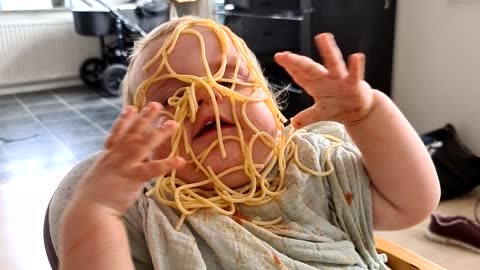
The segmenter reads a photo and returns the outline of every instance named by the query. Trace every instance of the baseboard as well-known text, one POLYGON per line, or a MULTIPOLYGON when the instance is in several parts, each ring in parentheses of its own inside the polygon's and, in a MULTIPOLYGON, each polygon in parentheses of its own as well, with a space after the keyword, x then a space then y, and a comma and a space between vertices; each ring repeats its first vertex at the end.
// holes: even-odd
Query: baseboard
POLYGON ((46 81, 35 82, 31 82, 26 84, 8 85, 4 86, 0 85, 0 96, 3 95, 15 94, 22 93, 39 91, 46 90, 61 88, 66 87, 78 86, 82 85, 82 81, 77 77, 72 78, 65 78, 46 81))

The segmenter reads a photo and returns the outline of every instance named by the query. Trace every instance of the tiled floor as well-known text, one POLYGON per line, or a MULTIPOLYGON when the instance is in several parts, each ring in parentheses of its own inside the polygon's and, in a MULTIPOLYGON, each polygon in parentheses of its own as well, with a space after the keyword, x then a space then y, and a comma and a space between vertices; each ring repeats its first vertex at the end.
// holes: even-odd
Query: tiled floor
POLYGON ((0 270, 50 269, 43 245, 42 231, 44 214, 49 200, 59 182, 72 165, 86 156, 101 149, 104 138, 121 108, 121 97, 104 97, 93 91, 82 87, 5 96, 0 96, 0 270))
POLYGON ((73 88, 14 95, 8 96, 0 96, 0 162, 0 182, 4 182, 12 178, 33 172, 50 171, 60 165, 67 166, 91 153, 100 149, 104 138, 114 120, 120 111, 121 105, 121 97, 106 98, 90 90, 81 87, 73 88))

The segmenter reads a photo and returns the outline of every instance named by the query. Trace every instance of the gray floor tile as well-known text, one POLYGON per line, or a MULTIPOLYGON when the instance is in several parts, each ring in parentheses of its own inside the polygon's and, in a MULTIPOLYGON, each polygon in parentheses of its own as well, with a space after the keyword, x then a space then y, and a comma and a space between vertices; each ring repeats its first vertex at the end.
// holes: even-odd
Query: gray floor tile
POLYGON ((10 102, 2 104, 2 106, 0 108, 0 112, 8 111, 10 110, 14 110, 23 109, 23 108, 20 104, 16 99, 14 99, 10 101, 10 102))
POLYGON ((8 171, 10 170, 5 166, 10 166, 10 163, 3 163, 1 164, 0 165, 0 184, 6 183, 7 182, 12 179, 15 175, 12 171, 8 171))
POLYGON ((113 122, 107 122, 99 124, 106 132, 109 132, 113 125, 113 122))
POLYGON ((91 105, 93 106, 88 106, 80 108, 78 110, 88 117, 90 118, 90 116, 94 115, 110 113, 114 112, 115 113, 120 113, 120 109, 111 105, 91 105))
POLYGON ((94 138, 101 138, 105 137, 107 133, 100 127, 94 125, 90 122, 82 118, 77 119, 71 119, 71 120, 55 122, 46 124, 50 131, 56 136, 64 143, 69 146, 78 142, 88 140, 94 138))
POLYGON ((49 91, 37 91, 39 92, 23 93, 15 95, 23 102, 23 103, 27 105, 43 103, 43 104, 48 103, 54 103, 58 101, 49 91))
POLYGON ((36 175, 46 174, 59 168, 71 167, 75 163, 89 155, 103 149, 104 139, 120 111, 122 101, 121 97, 110 97, 92 90, 85 87, 72 87, 69 88, 4 96, 0 96, 0 183, 14 179, 30 179, 34 180, 36 175))
POLYGON ((93 99, 97 99, 102 98, 100 94, 87 88, 83 87, 75 87, 73 88, 60 89, 51 91, 53 95, 54 94, 71 104, 85 102, 93 99))
POLYGON ((81 141, 84 141, 93 138, 102 138, 106 136, 106 135, 105 131, 93 126, 89 127, 76 127, 74 128, 61 130, 60 132, 55 132, 55 135, 63 142, 68 145, 81 141))
POLYGON ((44 124, 53 132, 56 133, 60 133, 64 130, 66 130, 84 127, 87 128, 95 128, 91 121, 88 120, 83 118, 72 118, 74 119, 62 120, 64 121, 50 122, 44 124))
POLYGON ((7 143, 17 141, 22 141, 33 138, 37 137, 44 134, 48 134, 48 131, 41 125, 35 122, 29 123, 23 124, 21 123, 14 125, 3 126, 0 130, 0 141, 7 143))
POLYGON ((0 185, 3 181, 4 182, 11 178, 11 174, 9 171, 10 161, 7 156, 5 149, 3 147, 3 143, 0 143, 0 185))
POLYGON ((6 170, 11 172, 24 170, 33 171, 36 169, 50 166, 58 162, 73 162, 76 160, 71 151, 65 148, 57 147, 52 146, 50 152, 46 153, 43 151, 35 148, 27 153, 15 153, 11 154, 10 162, 11 166, 6 170))
POLYGON ((18 162, 28 160, 38 160, 38 162, 42 164, 57 160, 60 161, 70 160, 73 158, 72 154, 66 146, 56 138, 52 136, 48 136, 46 137, 42 136, 28 140, 10 143, 5 145, 6 152, 11 162, 18 162))
POLYGON ((105 114, 98 117, 98 121, 108 121, 115 116, 119 109, 113 104, 97 93, 83 87, 72 88, 4 96, 0 96, 0 183, 13 179, 29 179, 36 175, 45 174, 60 167, 71 166, 80 159, 103 148, 103 142, 107 132, 100 126, 92 123, 88 118, 74 109, 97 105, 108 109, 102 110, 105 114), (24 110, 23 104, 29 110, 24 110))
POLYGON ((102 97, 95 95, 90 95, 92 96, 87 96, 79 98, 64 100, 72 106, 76 108, 81 107, 94 105, 95 104, 108 105, 108 104, 102 97))
POLYGON ((7 181, 15 179, 28 179, 33 181, 37 180, 37 177, 42 177, 43 175, 47 175, 61 168, 71 168, 78 160, 69 152, 62 152, 58 151, 48 156, 42 155, 33 155, 26 156, 22 159, 14 160, 8 163, 6 167, 0 170, 0 184, 2 181, 7 181))
POLYGON ((2 142, 0 142, 0 164, 3 163, 4 163, 8 162, 8 158, 6 152, 4 148, 4 143, 2 142))
POLYGON ((66 110, 70 109, 59 100, 55 101, 57 102, 48 103, 44 103, 34 104, 27 105, 27 108, 34 114, 44 113, 49 112, 66 110))
POLYGON ((67 121, 72 119, 81 118, 81 115, 74 111, 69 109, 65 110, 57 111, 53 111, 38 113, 35 116, 41 121, 45 123, 49 123, 61 121, 67 121))
POLYGON ((115 111, 111 111, 113 112, 108 112, 96 114, 94 114, 87 116, 89 119, 96 123, 100 125, 108 123, 113 123, 117 118, 119 114, 119 112, 115 111))
POLYGON ((12 132, 16 133, 16 131, 15 131, 18 127, 23 128, 26 126, 29 126, 36 127, 38 123, 32 116, 28 115, 20 115, 18 116, 13 116, 10 118, 0 119, 0 136, 6 136, 10 134, 12 132))
POLYGON ((104 139, 103 137, 101 138, 92 138, 85 140, 76 142, 69 145, 69 147, 77 159, 82 159, 92 154, 102 150, 104 145, 104 139))
POLYGON ((76 109, 77 109, 94 106, 111 106, 111 104, 107 102, 104 98, 98 96, 96 97, 81 99, 71 102, 69 102, 70 105, 76 109))
POLYGON ((114 105, 118 108, 122 108, 123 104, 123 98, 121 97, 106 97, 105 99, 109 102, 114 105))
POLYGON ((2 105, 11 103, 15 103, 16 101, 16 99, 15 95, 0 95, 0 104, 2 105))
POLYGON ((22 107, 16 100, 13 100, 9 103, 1 104, 0 107, 0 119, 12 118, 20 116, 28 116, 29 112, 22 107))

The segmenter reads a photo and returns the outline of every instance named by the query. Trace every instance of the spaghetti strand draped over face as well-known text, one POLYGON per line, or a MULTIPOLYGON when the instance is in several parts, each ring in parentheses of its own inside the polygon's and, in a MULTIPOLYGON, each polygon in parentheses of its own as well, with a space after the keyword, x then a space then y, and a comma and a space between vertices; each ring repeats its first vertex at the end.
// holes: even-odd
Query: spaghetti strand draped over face
MULTIPOLYGON (((171 152, 169 157, 179 156, 181 144, 188 156, 187 163, 194 164, 198 173, 207 177, 195 183, 187 183, 176 176, 176 169, 168 175, 162 175, 158 177, 153 188, 147 192, 147 196, 154 196, 159 202, 179 210, 182 214, 177 226, 178 231, 186 217, 202 209, 212 209, 222 214, 232 216, 235 211, 235 204, 242 204, 250 206, 263 205, 283 192, 286 166, 289 161, 295 161, 300 168, 312 174, 321 176, 331 173, 333 167, 328 157, 331 148, 327 149, 327 160, 322 162, 330 168, 324 172, 317 172, 302 165, 299 160, 296 146, 293 140, 295 134, 303 130, 285 129, 283 125, 286 120, 279 110, 266 81, 245 43, 226 27, 207 19, 184 21, 165 39, 163 45, 143 68, 145 72, 152 69, 156 71, 137 87, 133 104, 139 109, 145 106, 147 92, 154 83, 173 78, 188 85, 178 88, 167 101, 169 106, 174 107, 174 112, 161 112, 176 121, 179 125, 171 140, 171 152), (184 123, 188 121, 195 123, 199 107, 196 96, 196 88, 207 91, 215 117, 216 130, 218 138, 200 153, 196 154, 190 145, 184 123), (181 35, 191 35, 199 41, 205 75, 201 77, 187 74, 178 74, 169 64, 168 57, 174 49, 181 35), (245 163, 233 167, 216 174, 212 168, 203 164, 213 149, 218 148, 223 158, 228 158, 224 143, 230 140, 238 142, 245 163), (275 119, 275 124, 279 133, 276 137, 258 129, 247 116, 247 104, 263 102, 267 105, 275 119), (200 32, 192 28, 192 26, 201 26, 209 28, 217 36, 222 54, 220 67, 214 74, 210 69, 206 54, 205 40, 200 32), (232 108, 233 117, 238 136, 223 136, 217 100, 228 98, 232 108), (231 174, 242 170, 249 179, 249 183, 237 188, 231 189, 221 181, 231 174), (271 158, 266 164, 255 164, 253 157, 253 149, 256 142, 262 143, 269 149, 271 158), (232 76, 225 76, 229 46, 229 39, 238 52, 232 76), (242 62, 246 64, 251 80, 245 81, 238 78, 239 69, 242 62), (247 143, 240 122, 244 123, 254 134, 247 143), (250 88, 254 91, 249 95, 244 95, 235 90, 237 86, 250 88), (271 176, 272 171, 277 166, 278 175, 271 176), (240 115, 236 113, 238 104, 241 104, 240 115), (205 186, 213 187, 206 191, 205 186)), ((252 220, 260 225, 267 225, 279 222, 281 217, 271 221, 252 220)), ((340 145, 341 141, 333 137, 332 147, 340 145)))

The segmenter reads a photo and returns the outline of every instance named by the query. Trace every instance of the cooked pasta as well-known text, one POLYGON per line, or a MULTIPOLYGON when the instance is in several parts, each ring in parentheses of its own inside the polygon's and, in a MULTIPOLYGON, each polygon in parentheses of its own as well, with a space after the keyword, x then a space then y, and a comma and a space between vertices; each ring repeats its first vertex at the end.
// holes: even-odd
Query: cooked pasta
MULTIPOLYGON (((182 214, 176 228, 180 228, 186 217, 206 208, 212 209, 222 214, 233 216, 236 203, 251 206, 266 204, 284 191, 284 181, 287 162, 295 161, 302 170, 315 175, 324 176, 334 171, 329 157, 331 148, 340 145, 341 141, 334 137, 326 137, 334 142, 326 151, 327 158, 326 163, 327 171, 319 172, 308 168, 299 161, 297 148, 293 139, 297 133, 304 131, 284 128, 285 118, 279 110, 260 70, 251 58, 247 46, 226 27, 217 24, 210 20, 186 21, 177 27, 170 36, 166 38, 163 45, 156 54, 144 67, 144 71, 155 68, 155 72, 139 85, 135 93, 134 105, 140 109, 145 105, 147 92, 153 84, 163 80, 174 78, 187 84, 189 86, 179 88, 168 100, 168 105, 174 108, 174 113, 163 111, 162 113, 176 121, 179 125, 171 140, 171 157, 180 155, 180 144, 184 147, 185 151, 188 156, 187 163, 194 163, 198 172, 208 177, 196 183, 187 183, 177 177, 175 169, 168 175, 159 176, 153 188, 146 195, 155 197, 159 202, 179 210, 182 214), (206 89, 210 98, 216 121, 217 138, 201 153, 195 154, 189 143, 184 126, 185 121, 195 122, 198 109, 196 94, 198 88, 206 89), (169 64, 168 57, 175 47, 180 35, 193 35, 200 44, 202 60, 206 73, 204 77, 176 73, 169 64), (219 148, 222 157, 226 159, 225 142, 231 140, 238 142, 244 159, 244 164, 230 168, 217 174, 210 166, 205 166, 204 162, 213 149, 219 148), (264 102, 268 106, 275 118, 276 126, 280 132, 277 137, 272 137, 268 133, 258 130, 246 114, 247 103, 264 102), (213 75, 207 62, 205 43, 202 34, 190 27, 194 25, 209 27, 217 36, 221 46, 222 60, 219 70, 213 75), (221 127, 217 99, 229 98, 231 105, 238 136, 223 136, 221 127), (265 164, 255 164, 252 155, 253 145, 258 141, 270 149, 270 161, 265 164), (237 171, 243 171, 250 181, 247 185, 232 189, 223 183, 222 179, 237 171), (224 78, 227 64, 228 40, 232 42, 238 53, 232 78, 224 78), (238 79, 239 66, 242 61, 246 64, 252 78, 250 83, 238 79), (254 134, 248 142, 245 141, 239 117, 254 134), (251 96, 246 96, 234 91, 237 86, 250 87, 254 92, 251 96), (237 115, 235 107, 237 103, 241 104, 241 115, 237 115), (278 175, 271 176, 272 170, 278 167, 278 175), (261 98, 256 98, 258 91, 262 93, 261 98), (227 88, 224 83, 232 85, 227 88), (207 190, 206 185, 213 188, 207 190)), ((271 221, 253 220, 252 222, 261 225, 271 225, 281 221, 281 216, 271 221)))

